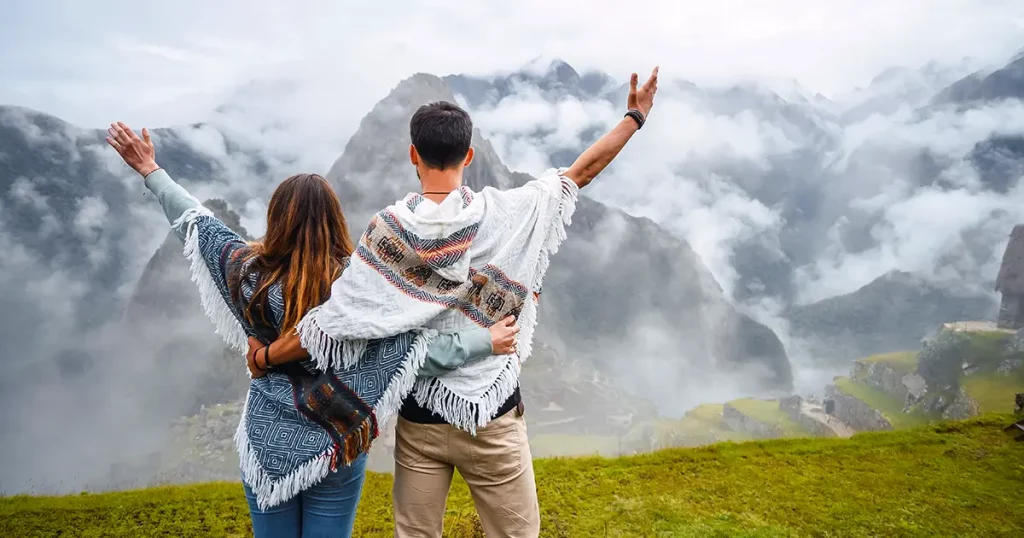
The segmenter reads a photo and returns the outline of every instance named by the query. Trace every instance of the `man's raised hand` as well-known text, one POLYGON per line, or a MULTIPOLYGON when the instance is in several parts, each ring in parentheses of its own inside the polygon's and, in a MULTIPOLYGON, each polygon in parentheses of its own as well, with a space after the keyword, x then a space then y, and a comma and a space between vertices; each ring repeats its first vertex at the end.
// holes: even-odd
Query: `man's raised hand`
POLYGON ((159 168, 155 160, 155 150, 148 129, 143 129, 141 138, 127 125, 122 122, 111 123, 108 132, 109 136, 105 139, 118 153, 126 163, 144 177, 148 175, 159 168))
POLYGON ((657 90, 658 74, 659 68, 655 67, 650 76, 644 84, 638 88, 638 74, 632 73, 630 81, 630 88, 627 103, 627 109, 635 109, 641 112, 646 118, 653 106, 654 96, 657 90))

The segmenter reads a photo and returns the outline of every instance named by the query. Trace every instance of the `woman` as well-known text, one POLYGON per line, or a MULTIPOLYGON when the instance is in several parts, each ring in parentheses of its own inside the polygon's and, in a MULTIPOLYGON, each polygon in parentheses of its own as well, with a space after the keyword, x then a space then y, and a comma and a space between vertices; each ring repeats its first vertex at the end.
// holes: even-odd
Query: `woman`
MULTIPOLYGON (((279 364, 265 351, 247 356, 252 380, 236 438, 255 536, 350 536, 365 473, 366 452, 377 433, 378 402, 405 396, 386 394, 396 379, 408 375, 390 350, 401 350, 413 345, 412 333, 384 341, 371 342, 357 364, 342 371, 319 372, 311 360, 279 364)), ((248 243, 213 216, 156 164, 154 146, 146 128, 141 139, 126 125, 119 122, 111 125, 107 141, 129 165, 144 177, 146 186, 156 195, 192 263, 192 271, 206 311, 229 344, 241 351, 247 347, 247 337, 267 344, 294 327, 307 311, 324 301, 353 249, 338 198, 323 177, 306 173, 290 177, 275 189, 268 208, 266 236, 260 242, 248 243)), ((511 353, 518 330, 509 319, 490 328, 436 336, 429 344, 426 362, 415 374, 432 375, 493 354, 511 353)))

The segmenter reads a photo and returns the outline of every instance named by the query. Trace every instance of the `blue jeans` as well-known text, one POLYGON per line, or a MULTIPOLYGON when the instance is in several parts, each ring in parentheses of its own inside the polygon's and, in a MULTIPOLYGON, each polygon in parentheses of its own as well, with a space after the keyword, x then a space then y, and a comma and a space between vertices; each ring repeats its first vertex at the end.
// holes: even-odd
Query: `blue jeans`
POLYGON ((269 508, 265 511, 259 509, 255 495, 247 484, 243 483, 250 510, 254 538, 274 537, 314 538, 331 537, 351 537, 357 508, 366 472, 367 455, 363 454, 348 467, 340 467, 334 472, 330 473, 320 482, 281 504, 269 508))

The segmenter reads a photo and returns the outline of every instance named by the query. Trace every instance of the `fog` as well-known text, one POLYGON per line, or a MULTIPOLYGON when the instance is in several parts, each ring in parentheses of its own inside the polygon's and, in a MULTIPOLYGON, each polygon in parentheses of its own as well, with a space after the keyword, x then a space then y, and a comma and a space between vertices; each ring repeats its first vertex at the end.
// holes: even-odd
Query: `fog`
MULTIPOLYGON (((654 113, 635 143, 598 179, 588 193, 604 203, 656 221, 687 240, 730 298, 781 336, 797 366, 796 385, 800 391, 817 392, 839 370, 818 370, 793 339, 780 315, 788 305, 805 304, 852 292, 891 271, 905 271, 966 294, 997 298, 992 288, 1010 228, 1024 218, 1024 191, 1019 181, 1004 193, 983 182, 976 166, 966 159, 973 148, 994 137, 1016 137, 1024 134, 1020 100, 1003 101, 965 110, 954 105, 927 105, 932 96, 963 73, 964 66, 956 65, 944 70, 931 63, 920 69, 888 74, 873 87, 853 92, 842 103, 805 97, 811 93, 797 85, 789 86, 791 102, 779 102, 767 87, 746 84, 705 87, 695 91, 689 84, 663 81, 654 113), (770 258, 793 264, 793 272, 777 290, 741 278, 734 260, 754 243, 770 258), (920 167, 922 155, 945 166, 936 177, 923 177, 920 167), (856 121, 843 120, 843 111, 861 108, 867 102, 875 111, 856 121), (906 88, 920 89, 921 79, 930 76, 934 93, 907 97, 906 88), (803 238, 799 245, 792 245, 794 235, 803 238), (814 192, 814 196, 801 198, 801 191, 814 192), (723 107, 723 100, 741 104, 723 107)), ((579 149, 622 118, 614 89, 591 96, 553 96, 528 80, 519 80, 511 95, 489 94, 483 100, 461 96, 508 166, 534 174, 551 166, 567 166, 579 149)), ((735 392, 716 382, 723 394, 735 392)))
MULTIPOLYGON (((157 204, 94 129, 122 118, 137 127, 174 127, 156 133, 157 159, 199 199, 223 198, 253 238, 263 233, 267 198, 278 181, 298 171, 326 173, 372 106, 399 80, 419 71, 467 74, 482 81, 523 70, 543 80, 554 57, 565 58, 578 70, 607 73, 608 83, 597 91, 569 94, 527 81, 480 100, 458 95, 508 168, 532 174, 564 164, 622 117, 622 86, 630 70, 662 64, 663 86, 649 124, 585 194, 631 216, 648 218, 690 246, 708 273, 694 273, 707 297, 718 294, 777 333, 789 354, 795 391, 817 394, 838 370, 818 363, 789 330, 786 309, 854 291, 891 270, 906 271, 972 294, 992 296, 992 283, 1011 226, 1024 220, 1024 187, 992 188, 964 156, 993 136, 1024 136, 1024 104, 1011 100, 972 107, 928 103, 937 92, 974 70, 1003 66, 1024 40, 1023 9, 1015 2, 933 4, 865 2, 808 3, 791 0, 770 8, 701 2, 654 6, 646 36, 623 43, 617 16, 568 26, 582 12, 599 13, 602 8, 560 5, 547 18, 474 8, 413 8, 397 21, 374 5, 343 10, 327 2, 289 10, 262 3, 211 8, 229 21, 220 26, 185 4, 145 7, 145 18, 165 23, 145 32, 111 5, 84 8, 73 2, 51 2, 59 15, 43 16, 42 8, 19 4, 0 26, 4 48, 25 40, 25 21, 46 38, 36 48, 0 58, 0 103, 31 107, 71 123, 43 122, 22 109, 4 110, 1 137, 21 136, 25 146, 0 143, 0 359, 7 372, 0 381, 1 492, 63 492, 133 486, 151 482, 174 419, 244 394, 244 361, 223 355, 209 323, 198 317, 184 259, 155 258, 169 230, 157 204), (781 277, 758 273, 736 260, 756 248, 764 268, 775 262, 788 267, 781 277), (371 36, 345 21, 352 17, 390 21, 371 36), (454 18, 466 23, 464 35, 441 35, 430 28, 450 27, 454 18), (922 155, 943 165, 934 177, 922 171, 922 155), (495 29, 513 26, 510 17, 525 30, 514 35, 495 29)), ((662 415, 676 417, 697 404, 753 395, 766 368, 756 363, 723 373, 704 344, 678 336, 702 326, 682 328, 636 315, 627 328, 632 340, 602 351, 630 359, 598 366, 614 386, 645 395, 662 415)), ((622 218, 604 218, 589 247, 607 267, 615 267, 628 236, 622 218)), ((541 318, 541 337, 567 360, 587 361, 586 344, 558 338, 570 321, 561 310, 541 318)))

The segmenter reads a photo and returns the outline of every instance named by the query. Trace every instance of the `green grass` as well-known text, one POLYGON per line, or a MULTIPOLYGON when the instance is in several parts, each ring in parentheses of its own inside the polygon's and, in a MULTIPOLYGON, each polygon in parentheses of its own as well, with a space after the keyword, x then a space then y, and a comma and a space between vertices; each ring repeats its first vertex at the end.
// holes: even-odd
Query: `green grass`
POLYGON ((991 369, 996 367, 1001 360, 1007 356, 1005 350, 1007 342, 1012 335, 1004 332, 970 332, 966 333, 971 342, 970 350, 966 359, 968 361, 991 369))
POLYGON ((723 404, 704 404, 686 412, 684 417, 678 419, 662 418, 644 422, 636 426, 626 435, 625 442, 628 446, 643 450, 707 445, 725 441, 744 441, 754 439, 749 433, 731 431, 725 424, 722 417, 723 404), (649 436, 653 441, 643 442, 649 436))
POLYGON ((977 402, 981 413, 1009 413, 1013 411, 1015 393, 1024 392, 1024 377, 1019 373, 1009 376, 996 373, 978 374, 962 379, 961 384, 972 399, 977 402))
POLYGON ((752 440, 753 436, 744 432, 734 432, 727 427, 723 420, 724 404, 703 404, 686 412, 682 419, 662 419, 655 421, 655 434, 659 439, 673 436, 687 440, 686 445, 694 446, 724 441, 743 441, 752 440))
POLYGON ((724 404, 703 404, 686 412, 685 417, 701 422, 705 423, 713 427, 724 427, 722 420, 724 404))
MULTIPOLYGON (((915 536, 1007 537, 1024 535, 1024 503, 1020 503, 1020 486, 1024 481, 1024 443, 1014 442, 1000 430, 1014 418, 1001 414, 958 423, 946 423, 910 430, 855 435, 852 439, 787 439, 669 450, 647 455, 613 459, 594 458, 538 460, 536 466, 542 517, 542 536, 559 537, 698 537, 910 537, 915 536)), ((0 499, 0 536, 249 536, 248 514, 240 485, 221 483, 83 496, 0 499)), ((369 474, 357 518, 355 536, 391 536, 390 475, 369 474)), ((467 488, 458 479, 448 500, 445 537, 482 537, 467 488)))
POLYGON ((890 353, 881 354, 859 359, 855 362, 866 364, 877 363, 885 364, 897 372, 907 374, 914 372, 917 366, 917 351, 902 351, 890 353))
POLYGON ((793 420, 785 413, 779 409, 779 402, 775 400, 761 400, 749 398, 729 402, 730 405, 742 413, 763 423, 778 426, 782 431, 784 437, 798 437, 811 435, 808 431, 793 420))
POLYGON ((873 408, 881 412, 884 417, 890 422, 894 429, 904 429, 922 425, 938 417, 931 417, 921 412, 903 413, 904 403, 884 392, 846 377, 835 378, 834 384, 836 388, 848 395, 856 398, 873 408))

